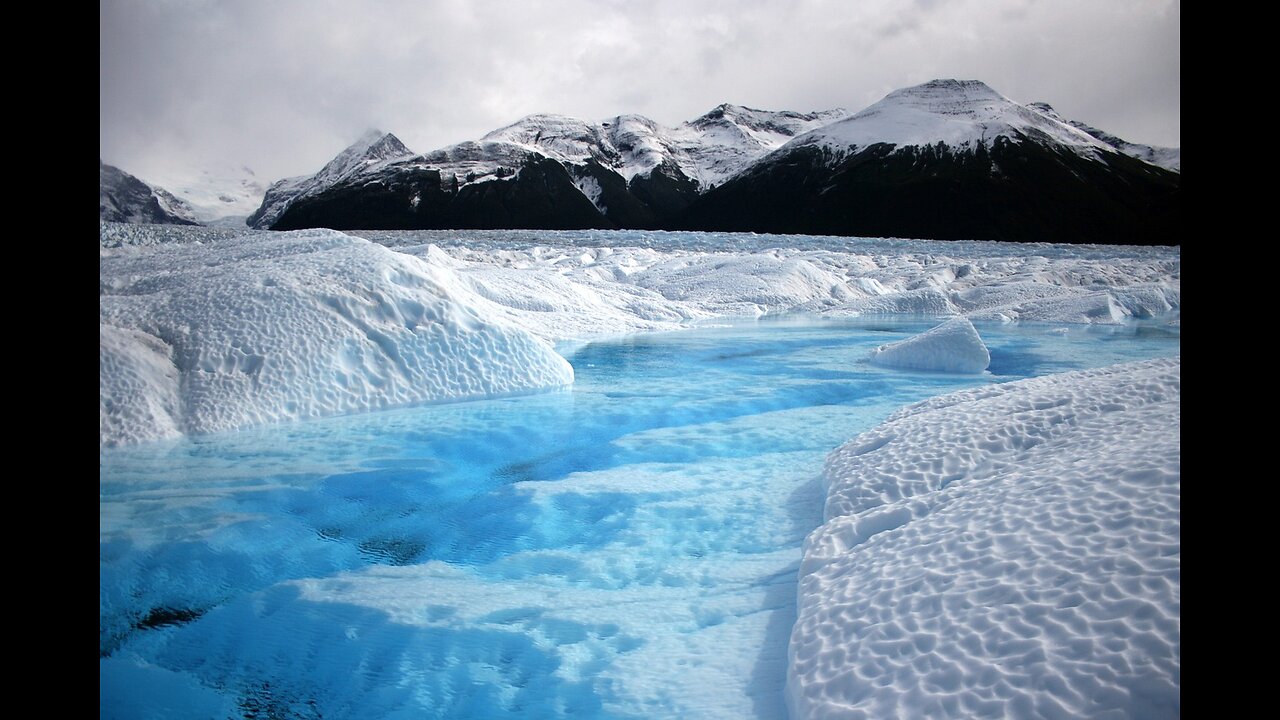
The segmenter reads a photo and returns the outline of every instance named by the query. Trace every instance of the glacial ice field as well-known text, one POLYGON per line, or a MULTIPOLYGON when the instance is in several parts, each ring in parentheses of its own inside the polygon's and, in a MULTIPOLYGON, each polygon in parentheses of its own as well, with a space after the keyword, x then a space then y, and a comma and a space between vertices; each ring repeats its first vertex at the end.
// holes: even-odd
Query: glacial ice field
POLYGON ((1178 706, 1178 250, 660 233, 240 233, 102 226, 102 444, 100 452, 100 705, 102 718, 659 718, 1162 716, 1178 706), (963 357, 941 371, 915 369, 916 358, 963 357), (958 314, 969 326, 926 333, 958 314))
POLYGON ((1180 256, 1178 248, 1160 248, 868 239, 727 233, 492 231, 363 232, 369 239, 324 229, 281 233, 103 223, 100 255, 100 443, 104 446, 429 402, 543 390, 572 383, 572 369, 551 345, 629 333, 678 329, 727 317, 794 315, 833 317, 899 315, 1119 325, 1134 320, 1180 323, 1180 256))

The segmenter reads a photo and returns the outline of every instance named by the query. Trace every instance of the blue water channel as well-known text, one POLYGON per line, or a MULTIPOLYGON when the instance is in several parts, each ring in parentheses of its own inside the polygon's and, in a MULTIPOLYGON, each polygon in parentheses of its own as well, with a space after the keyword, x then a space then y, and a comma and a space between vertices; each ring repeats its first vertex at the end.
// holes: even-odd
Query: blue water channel
POLYGON ((827 453, 906 403, 973 385, 1179 353, 1179 328, 1154 324, 1113 327, 978 324, 993 356, 990 370, 979 376, 897 371, 867 364, 869 349, 932 327, 937 319, 862 318, 842 321, 778 319, 564 346, 578 378, 571 389, 527 396, 411 408, 106 450, 100 460, 100 704, 102 717, 319 718, 780 718, 801 543, 823 518, 822 464, 827 453))

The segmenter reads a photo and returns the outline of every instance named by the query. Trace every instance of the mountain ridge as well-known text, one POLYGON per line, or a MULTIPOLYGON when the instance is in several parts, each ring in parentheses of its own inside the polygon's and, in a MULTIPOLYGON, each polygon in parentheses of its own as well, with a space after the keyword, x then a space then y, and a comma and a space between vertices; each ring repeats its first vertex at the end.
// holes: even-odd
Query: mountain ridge
POLYGON ((272 182, 246 224, 263 229, 295 229, 320 225, 337 229, 492 228, 611 228, 728 230, 978 239, 1174 243, 1180 179, 1179 150, 1133 144, 1084 123, 1065 120, 1046 103, 1018 104, 978 80, 940 79, 894 91, 861 111, 766 111, 724 102, 692 120, 670 127, 638 114, 622 114, 596 121, 549 113, 530 114, 478 138, 417 155, 393 134, 371 129, 313 174, 272 182))

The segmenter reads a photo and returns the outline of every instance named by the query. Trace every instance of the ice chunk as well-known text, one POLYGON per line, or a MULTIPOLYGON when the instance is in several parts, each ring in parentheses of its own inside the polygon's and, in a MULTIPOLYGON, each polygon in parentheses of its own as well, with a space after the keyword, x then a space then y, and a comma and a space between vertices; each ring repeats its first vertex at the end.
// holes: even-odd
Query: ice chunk
POLYGON ((572 367, 545 341, 502 321, 450 266, 397 253, 368 241, 332 231, 317 230, 294 233, 245 235, 205 245, 172 244, 101 251, 100 430, 103 445, 185 434, 228 430, 251 425, 377 409, 418 402, 472 398, 566 385, 573 381, 572 367))
POLYGON ((971 322, 966 317, 955 317, 921 334, 899 342, 882 345, 871 351, 870 359, 873 364, 887 367, 960 373, 979 373, 985 370, 991 361, 989 351, 971 322))

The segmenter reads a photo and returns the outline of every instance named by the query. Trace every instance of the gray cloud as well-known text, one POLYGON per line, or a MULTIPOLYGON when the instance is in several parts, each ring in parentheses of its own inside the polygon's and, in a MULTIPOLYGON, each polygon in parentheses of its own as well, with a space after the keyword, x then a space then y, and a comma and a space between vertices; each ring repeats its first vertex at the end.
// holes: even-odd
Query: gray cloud
POLYGON ((954 0, 851 2, 844 0, 700 1, 501 0, 341 2, 329 0, 104 0, 100 7, 100 146, 103 159, 149 179, 214 167, 248 165, 266 179, 312 172, 371 126, 394 132, 419 153, 480 135, 533 112, 556 112, 594 119, 634 111, 671 125, 692 118, 724 101, 769 109, 861 109, 894 89, 939 77, 977 78, 1017 101, 1047 100, 1062 113, 1141 143, 1180 145, 1180 10, 1176 0, 1037 2, 1029 0, 954 0))

